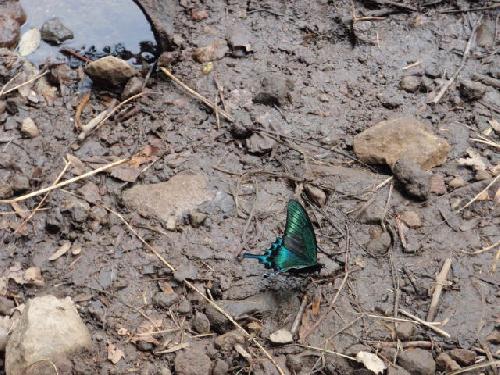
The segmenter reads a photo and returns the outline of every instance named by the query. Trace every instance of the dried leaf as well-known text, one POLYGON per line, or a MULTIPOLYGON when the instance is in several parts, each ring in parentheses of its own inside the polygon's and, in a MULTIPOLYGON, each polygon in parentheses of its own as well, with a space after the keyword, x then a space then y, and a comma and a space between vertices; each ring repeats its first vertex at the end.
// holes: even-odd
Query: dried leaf
POLYGON ((117 364, 121 359, 125 357, 124 352, 116 347, 113 343, 108 343, 107 352, 108 352, 107 357, 110 362, 114 364, 117 364))
POLYGON ((311 311, 313 316, 317 316, 319 314, 321 301, 321 294, 319 293, 314 296, 311 307, 311 311))
POLYGON ((18 203, 14 202, 10 204, 14 210, 19 217, 24 218, 28 217, 29 216, 29 212, 27 212, 25 207, 21 207, 18 203))
POLYGON ((500 205, 500 188, 496 190, 494 201, 496 205, 500 205))
POLYGON ((11 279, 18 284, 24 284, 25 282, 24 275, 24 271, 23 271, 20 263, 16 262, 15 264, 8 269, 5 276, 7 279, 11 279))
POLYGON ((56 260, 68 252, 68 251, 71 247, 71 243, 70 242, 66 242, 61 246, 49 257, 49 261, 54 261, 56 260))
POLYGON ((161 319, 151 319, 151 321, 145 321, 137 328, 136 333, 131 339, 132 342, 142 341, 151 343, 157 345, 160 343, 154 336, 157 331, 160 330, 163 324, 163 320, 161 319))
POLYGON ((386 368, 386 366, 384 362, 376 355, 372 353, 361 351, 357 353, 356 358, 358 362, 363 364, 367 369, 375 373, 376 374, 382 373, 386 368))
POLYGON ((29 267, 24 273, 24 283, 29 284, 37 286, 44 286, 45 284, 41 271, 39 267, 29 267))
POLYGON ((483 191, 477 196, 476 201, 482 201, 489 200, 489 194, 487 190, 483 191))
POLYGON ((495 119, 490 119, 489 122, 494 131, 498 134, 500 134, 500 123, 499 121, 495 119))
POLYGON ((34 52, 40 45, 41 37, 40 31, 36 28, 32 28, 23 34, 20 39, 18 46, 18 52, 20 56, 27 56, 34 52))
POLYGON ((461 165, 468 166, 472 167, 475 171, 483 170, 486 170, 486 164, 481 156, 473 150, 468 148, 467 152, 469 156, 468 158, 461 158, 456 161, 461 165))

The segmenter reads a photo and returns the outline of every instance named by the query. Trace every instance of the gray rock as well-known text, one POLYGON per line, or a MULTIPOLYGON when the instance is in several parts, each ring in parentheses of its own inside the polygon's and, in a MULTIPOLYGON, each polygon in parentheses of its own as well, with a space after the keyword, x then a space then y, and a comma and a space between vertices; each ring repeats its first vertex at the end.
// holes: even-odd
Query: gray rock
POLYGON ((42 39, 47 42, 58 45, 66 40, 74 38, 74 34, 70 29, 65 26, 59 18, 55 17, 48 20, 43 24, 40 30, 41 36, 42 39))
POLYGON ((372 239, 367 243, 366 247, 368 251, 372 254, 377 255, 382 255, 386 253, 390 247, 392 242, 390 234, 387 232, 383 232, 377 237, 372 239))
POLYGON ((232 323, 222 314, 210 305, 206 309, 205 313, 210 322, 211 329, 217 333, 222 334, 226 332, 232 328, 232 323))
POLYGON ((267 153, 271 151, 276 144, 275 140, 264 134, 258 133, 253 133, 247 140, 246 138, 245 144, 249 152, 256 155, 262 155, 267 153))
POLYGON ((421 169, 419 165, 413 161, 408 159, 401 159, 396 162, 392 169, 395 177, 401 185, 404 191, 410 195, 410 196, 419 200, 425 200, 429 197, 430 191, 430 175, 421 169))
POLYGON ((400 353, 397 359, 397 363, 411 374, 414 375, 434 375, 436 370, 436 365, 431 353, 427 351, 417 348, 418 349, 404 351, 400 353))
POLYGON ((179 303, 176 310, 177 312, 178 313, 182 315, 190 315, 192 310, 192 305, 190 301, 189 300, 184 298, 179 303))
POLYGON ((145 352, 149 352, 153 351, 154 347, 154 346, 151 342, 147 341, 139 340, 135 343, 136 348, 140 351, 145 352))
POLYGON ((107 56, 89 63, 85 68, 85 73, 91 77, 94 82, 109 84, 113 86, 119 86, 125 84, 129 79, 137 74, 137 70, 123 60, 113 56, 107 56))
POLYGON ((289 370, 293 373, 297 373, 297 374, 301 371, 302 367, 302 360, 300 356, 298 355, 292 355, 290 354, 286 356, 286 360, 285 363, 289 370))
POLYGON ((415 325, 411 322, 398 322, 396 326, 396 334, 398 338, 404 341, 408 341, 413 338, 413 337, 415 333, 415 325))
POLYGON ((402 117, 380 122, 355 136, 353 146, 357 157, 363 161, 370 164, 385 164, 392 167, 396 161, 403 157, 414 160, 425 170, 444 163, 450 148, 447 142, 426 130, 424 124, 413 118, 409 117, 402 117))
POLYGON ((27 369, 36 362, 50 360, 56 362, 69 355, 91 347, 91 337, 89 332, 80 317, 75 306, 69 297, 61 299, 49 295, 41 297, 37 297, 27 302, 24 310, 8 341, 5 356, 5 370, 10 375, 20 375, 25 374, 27 369))
POLYGON ((400 94, 400 93, 395 91, 391 89, 389 89, 377 95, 377 96, 380 101, 380 102, 385 108, 390 109, 395 109, 399 107, 403 104, 403 99, 400 94))
POLYGON ((410 76, 405 76, 401 79, 400 84, 400 88, 408 92, 414 93, 415 92, 419 90, 421 84, 421 80, 418 76, 408 75, 410 76))
POLYGON ((468 80, 460 80, 459 90, 462 98, 466 101, 473 101, 481 99, 484 95, 486 91, 486 86, 480 83, 481 82, 476 82, 468 80))
POLYGON ((387 375, 411 375, 410 373, 403 368, 398 366, 391 366, 388 368, 387 375))
POLYGON ((180 265, 174 273, 174 277, 178 282, 182 282, 187 279, 196 279, 196 278, 198 274, 198 270, 193 264, 189 263, 185 264, 180 265))
POLYGON ((289 330, 285 329, 281 329, 277 331, 272 333, 269 338, 272 343, 277 344, 285 344, 293 342, 293 339, 292 334, 289 330))
POLYGON ((211 369, 211 363, 210 359, 199 347, 193 347, 186 350, 182 350, 177 353, 174 363, 176 375, 210 375, 211 369))
POLYGON ((199 333, 202 334, 209 333, 210 331, 210 322, 206 315, 200 312, 196 312, 196 313, 192 321, 192 325, 194 330, 199 333))
POLYGON ((224 361, 220 359, 217 359, 215 363, 214 367, 212 371, 212 375, 224 375, 228 374, 229 370, 229 365, 224 361))
POLYGON ((162 221, 167 224, 170 218, 174 218, 181 219, 184 213, 188 213, 194 210, 204 202, 212 201, 215 194, 208 189, 208 182, 206 176, 199 174, 183 174, 174 176, 167 181, 155 184, 145 185, 137 185, 123 193, 123 200, 126 206, 137 211, 142 215, 146 217, 154 217, 162 221))
POLYGON ((161 292, 157 292, 153 297, 153 305, 160 308, 167 309, 177 302, 179 298, 178 294, 174 292, 169 293, 161 292))
POLYGON ((134 76, 128 80, 121 95, 122 100, 124 100, 129 98, 137 94, 138 94, 142 91, 143 81, 141 78, 134 76))
POLYGON ((449 372, 455 371, 460 369, 462 367, 453 359, 452 359, 448 353, 444 352, 440 353, 436 359, 436 365, 439 369, 444 371, 448 373, 449 372))
POLYGON ((279 373, 276 367, 270 360, 264 359, 254 366, 252 375, 279 375, 279 373))
POLYGON ((17 174, 12 178, 11 183, 12 189, 17 193, 26 191, 30 189, 30 184, 29 179, 25 175, 21 175, 17 174))
POLYGON ((281 73, 269 72, 261 79, 261 87, 257 94, 254 96, 253 100, 255 103, 259 103, 271 106, 281 106, 291 101, 291 92, 294 87, 294 83, 292 80, 281 73))

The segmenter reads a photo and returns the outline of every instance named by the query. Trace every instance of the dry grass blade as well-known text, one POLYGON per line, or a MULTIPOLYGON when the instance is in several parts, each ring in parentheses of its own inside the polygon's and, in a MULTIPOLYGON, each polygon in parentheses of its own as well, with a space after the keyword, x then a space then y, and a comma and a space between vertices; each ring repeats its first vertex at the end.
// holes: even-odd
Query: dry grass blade
POLYGON ((408 312, 402 309, 399 309, 399 312, 404 315, 412 319, 419 324, 424 326, 427 327, 440 335, 444 337, 449 338, 451 337, 450 334, 443 330, 435 326, 429 322, 427 322, 408 312))
POLYGON ((298 346, 309 349, 322 352, 328 354, 330 354, 338 356, 357 362, 357 359, 353 357, 340 353, 336 352, 326 349, 313 346, 303 345, 296 344, 298 345, 298 346))
POLYGON ((216 113, 224 117, 227 121, 233 122, 234 120, 231 115, 225 111, 218 108, 215 104, 211 102, 203 96, 188 86, 179 79, 172 74, 169 70, 163 67, 160 67, 163 73, 193 96, 202 102, 209 107, 216 113))
POLYGON ((45 71, 39 74, 24 82, 10 89, 5 91, 5 90, 7 86, 11 81, 17 77, 17 75, 11 80, 4 85, 0 91, 0 97, 1 97, 10 93, 22 87, 31 83, 44 76, 49 72, 45 71))
MULTIPOLYGON (((32 210, 29 216, 25 218, 21 224, 17 227, 14 233, 15 234, 20 232, 31 219, 35 214, 35 213, 41 209, 41 207, 45 202, 49 194, 49 192, 47 192, 36 207, 32 210)), ((70 166, 72 162, 65 161, 65 165, 62 171, 61 172, 54 181, 52 185, 54 185, 58 183, 64 175, 67 170, 70 166)))
POLYGON ((451 258, 447 258, 444 263, 441 270, 437 276, 436 279, 435 287, 431 302, 430 308, 429 308, 427 316, 427 321, 433 321, 437 312, 437 308, 439 303, 439 301, 443 287, 446 283, 447 276, 450 269, 452 260, 451 258))
POLYGON ((468 202, 468 203, 458 210, 458 212, 459 212, 470 206, 473 203, 486 191, 492 186, 493 186, 500 177, 500 174, 499 174, 482 190, 468 202))
POLYGON ((447 373, 447 375, 456 375, 464 373, 483 368, 493 366, 497 367, 500 366, 500 360, 493 360, 495 361, 491 361, 480 363, 463 368, 447 373))
POLYGON ((111 163, 96 169, 75 177, 58 183, 42 189, 30 193, 22 196, 10 199, 4 200, 0 200, 0 204, 9 204, 21 201, 50 192, 50 191, 58 189, 73 183, 92 176, 109 169, 113 167, 124 163, 130 160, 130 158, 125 158, 111 163))

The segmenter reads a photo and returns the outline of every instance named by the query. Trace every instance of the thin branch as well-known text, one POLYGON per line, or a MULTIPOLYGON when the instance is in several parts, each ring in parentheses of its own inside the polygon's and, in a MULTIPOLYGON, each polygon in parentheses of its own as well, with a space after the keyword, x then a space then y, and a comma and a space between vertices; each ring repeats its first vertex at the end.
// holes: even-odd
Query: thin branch
POLYGON ((228 113, 222 109, 216 107, 216 105, 194 90, 192 89, 171 73, 168 69, 164 67, 160 67, 163 73, 193 96, 202 102, 209 107, 216 113, 222 116, 230 122, 234 121, 233 117, 228 113))
POLYGON ((44 72, 38 74, 33 77, 27 81, 20 84, 6 91, 5 90, 6 86, 15 78, 17 77, 17 75, 10 81, 5 85, 4 85, 0 91, 0 97, 1 97, 10 93, 22 87, 31 83, 44 76, 48 73, 48 71, 44 71, 44 72))
POLYGON ((443 330, 439 328, 434 326, 431 322, 427 322, 408 312, 402 309, 399 309, 399 312, 404 315, 412 319, 416 322, 422 325, 427 327, 442 336, 449 338, 451 337, 450 334, 443 330))
POLYGON ((0 200, 0 204, 10 204, 16 202, 23 201, 30 198, 37 196, 68 185, 81 180, 92 176, 116 166, 124 163, 130 160, 130 158, 125 158, 111 163, 96 169, 75 177, 56 184, 22 196, 10 199, 0 200))
POLYGON ((459 213, 461 211, 468 207, 474 202, 486 191, 492 186, 493 186, 500 177, 500 174, 499 174, 482 190, 468 202, 468 203, 458 210, 459 213))
POLYGON ((426 320, 429 321, 433 321, 435 317, 441 294, 444 285, 445 285, 448 273, 451 267, 452 258, 447 258, 444 263, 440 272, 437 276, 433 295, 432 296, 431 304, 429 308, 426 320))

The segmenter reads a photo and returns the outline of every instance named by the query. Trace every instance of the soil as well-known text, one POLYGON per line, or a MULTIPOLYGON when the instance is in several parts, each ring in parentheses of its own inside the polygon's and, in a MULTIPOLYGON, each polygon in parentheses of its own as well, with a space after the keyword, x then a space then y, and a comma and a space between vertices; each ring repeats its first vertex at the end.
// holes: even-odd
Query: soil
MULTIPOLYGON (((9 282, 6 297, 19 305, 37 295, 71 296, 93 338, 93 351, 74 358, 73 373, 145 374, 194 373, 277 373, 275 368, 258 348, 243 339, 236 350, 225 334, 234 328, 182 281, 186 278, 234 315, 240 324, 255 335, 286 373, 311 374, 362 373, 361 365, 294 344, 272 345, 268 336, 281 328, 290 329, 305 294, 309 300, 299 331, 302 344, 356 355, 356 343, 368 351, 375 351, 379 342, 415 341, 436 358, 441 352, 459 348, 471 350, 487 361, 486 353, 498 357, 498 341, 487 341, 498 327, 498 285, 497 270, 500 213, 498 182, 466 208, 458 211, 495 178, 499 163, 498 147, 475 141, 482 136, 497 143, 500 94, 490 85, 479 101, 460 94, 458 83, 476 73, 493 76, 498 70, 498 15, 494 9, 443 14, 442 10, 478 7, 476 2, 437 1, 435 5, 408 7, 380 5, 380 1, 181 1, 173 24, 177 43, 170 50, 189 50, 242 31, 252 50, 236 51, 234 46, 207 71, 187 53, 177 54, 171 72, 201 95, 213 100, 218 94, 216 82, 224 91, 224 104, 236 121, 228 123, 157 71, 149 77, 146 88, 152 92, 124 106, 130 116, 114 116, 81 142, 73 121, 81 97, 79 80, 60 85, 53 103, 32 102, 15 91, 2 99, 8 108, 0 121, 0 170, 3 185, 16 183, 11 194, 19 195, 51 185, 63 168, 67 153, 81 160, 83 168, 70 167, 63 180, 119 159, 129 157, 149 146, 155 148, 155 162, 143 164, 131 182, 118 173, 102 173, 53 191, 23 230, 16 232, 24 215, 6 214, 14 210, 33 210, 42 196, 21 201, 18 206, 0 205, 0 272, 15 266, 41 268, 44 285, 9 282), (405 115, 417 118, 452 146, 445 164, 431 169, 436 182, 425 202, 414 200, 386 179, 392 175, 388 168, 360 163, 352 150, 353 137, 378 122, 405 115), (306 275, 270 274, 260 263, 237 258, 243 249, 258 253, 266 249, 283 230, 287 200, 300 195, 316 227, 320 263, 325 265, 319 273, 306 275), (124 192, 135 186, 164 182, 179 174, 202 174, 216 199, 189 215, 181 212, 173 224, 124 201, 124 192), (434 318, 451 337, 446 338, 423 326, 402 333, 392 322, 373 315, 404 318, 399 308, 426 320, 436 277, 448 257, 453 261, 434 318), (458 77, 437 104, 431 102, 443 84, 461 64, 463 52, 478 19, 481 25, 470 55, 458 77), (112 211, 117 212, 178 271, 173 274, 112 211), (21 135, 17 125, 30 116, 41 132, 33 138, 21 135), (68 240, 82 251, 50 261, 50 256, 68 240), (459 162, 473 151, 487 166, 482 172, 459 162), (124 357, 115 364, 108 360, 110 344, 122 351, 124 357), (264 89, 273 100, 250 100, 264 89), (277 138, 247 141, 251 133, 277 138), (317 207, 315 196, 326 193, 326 204, 317 207), (353 14, 380 18, 353 21, 353 14), (412 75, 422 82, 418 90, 413 79, 401 79, 412 75), (146 330, 158 332, 153 335, 139 335, 146 330)), ((81 120, 85 124, 105 109, 111 98, 120 99, 120 92, 95 85, 81 120)))

